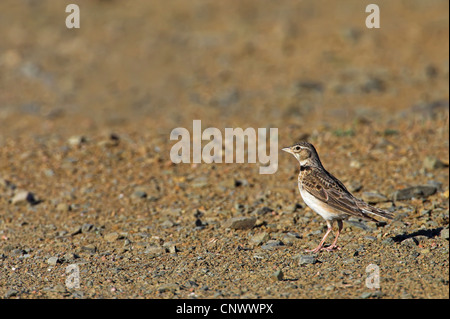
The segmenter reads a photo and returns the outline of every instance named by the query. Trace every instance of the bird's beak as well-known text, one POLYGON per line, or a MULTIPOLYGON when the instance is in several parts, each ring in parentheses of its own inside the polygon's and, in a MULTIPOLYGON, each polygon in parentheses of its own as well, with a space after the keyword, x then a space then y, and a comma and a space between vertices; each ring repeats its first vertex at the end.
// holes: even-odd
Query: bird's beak
POLYGON ((287 148, 282 148, 281 150, 292 154, 291 148, 289 147, 285 147, 287 148))

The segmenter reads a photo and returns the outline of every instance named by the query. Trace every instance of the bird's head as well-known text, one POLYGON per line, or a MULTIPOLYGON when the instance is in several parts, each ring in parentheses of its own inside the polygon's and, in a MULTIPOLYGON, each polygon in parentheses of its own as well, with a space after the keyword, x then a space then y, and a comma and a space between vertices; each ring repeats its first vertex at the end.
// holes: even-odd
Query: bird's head
POLYGON ((301 166, 322 166, 316 150, 313 145, 307 142, 302 141, 289 147, 281 149, 286 152, 291 153, 299 162, 301 166))

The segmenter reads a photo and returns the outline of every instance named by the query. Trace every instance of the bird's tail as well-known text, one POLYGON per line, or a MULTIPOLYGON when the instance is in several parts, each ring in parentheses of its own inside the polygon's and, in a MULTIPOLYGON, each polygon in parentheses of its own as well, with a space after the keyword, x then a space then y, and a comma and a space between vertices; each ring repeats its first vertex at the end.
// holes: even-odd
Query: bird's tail
POLYGON ((363 213, 367 214, 369 218, 375 216, 377 216, 389 219, 393 219, 394 215, 390 212, 377 208, 368 204, 361 200, 360 199, 357 203, 358 207, 362 210, 363 213))

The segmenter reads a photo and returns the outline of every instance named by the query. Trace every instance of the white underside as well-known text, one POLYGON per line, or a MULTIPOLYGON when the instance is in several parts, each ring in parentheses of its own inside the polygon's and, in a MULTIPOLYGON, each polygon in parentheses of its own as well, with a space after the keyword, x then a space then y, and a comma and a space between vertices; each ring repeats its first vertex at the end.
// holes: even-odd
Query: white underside
POLYGON ((339 215, 339 213, 332 208, 330 207, 326 207, 324 203, 316 198, 300 187, 300 192, 303 199, 306 204, 307 205, 315 212, 320 215, 326 220, 332 220, 336 219, 339 215))

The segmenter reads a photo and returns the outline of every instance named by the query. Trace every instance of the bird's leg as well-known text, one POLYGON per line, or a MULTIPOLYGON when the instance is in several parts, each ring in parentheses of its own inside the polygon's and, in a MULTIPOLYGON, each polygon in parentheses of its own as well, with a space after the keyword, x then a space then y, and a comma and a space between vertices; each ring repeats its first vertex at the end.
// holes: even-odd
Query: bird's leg
POLYGON ((327 227, 328 228, 323 238, 319 244, 315 249, 311 250, 304 250, 307 252, 311 252, 316 253, 321 250, 326 239, 329 234, 332 230, 332 225, 330 221, 326 219, 327 227))
POLYGON ((341 248, 336 245, 337 243, 338 238, 341 231, 343 227, 343 223, 342 220, 337 220, 338 225, 338 229, 336 234, 335 239, 332 244, 331 246, 322 249, 328 250, 326 251, 331 251, 337 249, 339 250, 341 248))

